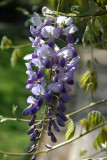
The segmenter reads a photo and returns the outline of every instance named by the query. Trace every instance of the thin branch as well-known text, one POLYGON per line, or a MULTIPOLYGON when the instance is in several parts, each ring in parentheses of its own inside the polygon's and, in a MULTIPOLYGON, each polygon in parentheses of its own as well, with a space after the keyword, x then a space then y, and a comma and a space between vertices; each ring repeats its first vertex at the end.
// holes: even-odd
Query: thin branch
MULTIPOLYGON (((97 101, 89 104, 89 105, 78 110, 66 115, 68 117, 69 117, 76 114, 81 112, 94 106, 105 102, 107 101, 107 99, 102 99, 104 100, 97 101)), ((11 118, 9 118, 3 117, 3 119, 14 121, 22 121, 27 122, 30 120, 25 119, 11 118)), ((41 123, 42 123, 43 119, 39 120, 35 120, 36 122, 41 123)), ((45 119, 45 122, 49 121, 47 120, 49 119, 45 119)), ((57 118, 53 118, 54 120, 57 118)))
POLYGON ((74 13, 65 13, 54 11, 52 12, 54 13, 49 13, 45 12, 45 14, 50 15, 60 16, 59 15, 70 17, 84 18, 86 19, 87 17, 89 19, 93 17, 103 15, 107 13, 107 10, 105 9, 101 9, 99 10, 95 13, 91 15, 91 14, 82 15, 78 15, 74 13), (102 11, 103 11, 103 12, 102 13, 102 11))
MULTIPOLYGON (((20 45, 9 46, 11 47, 9 48, 8 47, 4 49, 8 49, 12 48, 12 49, 19 48, 25 48, 33 45, 30 43, 26 44, 20 45)), ((0 47, 1 49, 1 45, 0 47)))
POLYGON ((56 150, 56 149, 66 145, 77 140, 86 135, 89 133, 90 133, 99 128, 107 124, 107 121, 103 122, 105 123, 99 125, 91 130, 82 134, 81 136, 77 136, 76 138, 72 139, 69 140, 61 143, 55 146, 51 149, 48 149, 40 151, 29 153, 12 153, 8 152, 0 151, 0 154, 6 154, 12 156, 26 156, 35 154, 38 155, 42 153, 47 153, 51 151, 56 150))
MULTIPOLYGON (((81 160, 87 160, 87 158, 90 158, 99 154, 105 151, 105 149, 103 149, 99 151, 88 156, 84 158, 80 159, 81 160)), ((101 157, 100 160, 103 160, 105 157, 102 159, 101 157)), ((99 159, 99 158, 96 158, 96 160, 99 159)), ((106 158, 107 158, 107 157, 106 157, 106 158)))
POLYGON ((105 102, 107 101, 107 99, 105 99, 95 102, 90 103, 89 105, 85 107, 71 113, 66 115, 67 116, 69 117, 76 114, 81 112, 94 106, 105 102))

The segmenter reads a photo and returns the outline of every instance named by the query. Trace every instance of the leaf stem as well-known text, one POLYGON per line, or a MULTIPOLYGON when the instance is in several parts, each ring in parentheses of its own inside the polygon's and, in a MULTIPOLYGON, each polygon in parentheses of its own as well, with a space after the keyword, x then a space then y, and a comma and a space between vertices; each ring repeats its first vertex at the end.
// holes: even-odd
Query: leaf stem
POLYGON ((42 153, 47 153, 61 147, 66 145, 77 140, 86 135, 89 133, 90 133, 99 128, 107 124, 107 121, 103 122, 105 123, 99 125, 91 130, 82 134, 81 136, 77 136, 76 138, 68 140, 69 141, 66 141, 54 146, 52 149, 48 149, 40 151, 38 151, 35 153, 36 152, 28 153, 12 153, 8 152, 0 151, 0 154, 6 154, 12 156, 27 156, 25 155, 29 156, 27 155, 33 155, 34 154, 38 155, 42 153))

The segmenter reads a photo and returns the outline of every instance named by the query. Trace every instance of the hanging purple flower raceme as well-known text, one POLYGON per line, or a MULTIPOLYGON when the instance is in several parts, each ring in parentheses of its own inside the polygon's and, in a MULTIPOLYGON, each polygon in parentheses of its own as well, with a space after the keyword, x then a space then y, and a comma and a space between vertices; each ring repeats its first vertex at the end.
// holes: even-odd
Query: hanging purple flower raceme
MULTIPOLYGON (((68 18, 64 16, 58 16, 57 18, 53 16, 47 16, 44 12, 54 13, 46 7, 43 7, 42 12, 45 17, 44 23, 36 12, 34 13, 34 17, 31 18, 31 22, 30 31, 33 37, 28 37, 32 43, 32 47, 34 47, 34 53, 26 55, 24 58, 27 62, 25 64, 27 69, 26 73, 28 77, 26 88, 34 95, 28 97, 27 102, 29 106, 23 110, 23 115, 28 116, 26 115, 31 115, 32 117, 29 123, 30 128, 27 134, 31 136, 31 141, 34 143, 29 152, 29 153, 33 152, 36 148, 40 139, 41 134, 41 130, 37 128, 35 123, 36 115, 41 108, 44 102, 46 106, 45 112, 43 116, 48 118, 48 129, 47 134, 50 138, 53 143, 57 142, 56 135, 55 137, 54 130, 60 133, 60 127, 64 127, 67 120, 65 113, 66 109, 67 111, 66 103, 70 101, 72 97, 68 94, 71 92, 71 87, 74 83, 73 79, 73 75, 76 70, 78 66, 77 63, 80 58, 77 54, 73 46, 78 42, 78 38, 75 43, 73 37, 73 33, 79 30, 73 23, 73 18, 68 18), (56 43, 55 45, 55 39, 60 39, 61 35, 65 36, 66 42, 66 46, 60 49, 56 43), (51 104, 52 98, 56 93, 57 95, 55 114, 51 104), (49 72, 50 74, 47 83, 44 71, 46 70, 50 70, 49 72), (55 26, 51 23, 51 19, 55 21, 55 26), (56 122, 53 118, 54 115, 56 118, 56 122)), ((32 160, 36 160, 36 155, 33 155, 32 160)), ((50 145, 44 145, 51 149, 50 145)), ((45 117, 44 120, 45 122, 45 117)))

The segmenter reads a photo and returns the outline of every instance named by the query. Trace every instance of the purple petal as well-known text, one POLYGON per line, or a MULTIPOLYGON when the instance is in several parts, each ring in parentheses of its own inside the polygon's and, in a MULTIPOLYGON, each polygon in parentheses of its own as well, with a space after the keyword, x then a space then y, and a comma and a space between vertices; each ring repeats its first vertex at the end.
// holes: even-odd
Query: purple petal
POLYGON ((43 69, 41 67, 39 70, 38 68, 37 79, 38 79, 42 78, 44 75, 43 69))
POLYGON ((53 133, 52 131, 51 134, 51 141, 55 143, 56 141, 57 143, 57 140, 54 134, 53 133))
POLYGON ((32 93, 35 95, 45 95, 46 94, 46 90, 45 89, 42 85, 38 84, 37 84, 35 85, 34 85, 32 89, 32 93))
POLYGON ((61 96, 62 101, 65 103, 66 103, 71 100, 71 96, 70 96, 66 94, 62 93, 61 96))
POLYGON ((52 124, 54 128, 57 132, 60 132, 60 130, 58 126, 56 124, 54 120, 53 119, 52 124))
POLYGON ((31 148, 28 152, 28 153, 32 153, 35 149, 36 148, 31 148))
POLYGON ((31 60, 32 58, 32 54, 29 54, 27 55, 22 59, 27 60, 31 60))
POLYGON ((68 85, 64 85, 64 88, 62 93, 68 93, 72 91, 72 90, 68 85))
POLYGON ((43 103, 43 97, 41 96, 39 96, 37 100, 37 107, 41 107, 43 103))
POLYGON ((35 117, 35 114, 29 123, 29 126, 32 126, 35 122, 36 115, 35 117))
POLYGON ((37 106, 35 105, 33 105, 30 112, 30 115, 34 115, 38 110, 37 111, 37 106))
POLYGON ((44 145, 49 149, 52 149, 53 147, 51 145, 47 144, 44 145))
POLYGON ((34 16, 33 18, 32 16, 30 20, 33 26, 41 26, 42 25, 42 21, 38 14, 35 12, 34 11, 34 16))
POLYGON ((46 101, 48 104, 51 100, 52 96, 52 92, 50 90, 46 95, 46 101))
POLYGON ((46 14, 45 15, 45 11, 47 13, 52 13, 54 12, 45 6, 42 8, 42 12, 44 16, 50 16, 46 14))
POLYGON ((47 69, 51 68, 52 67, 52 63, 50 59, 48 58, 45 59, 44 67, 47 69))
POLYGON ((67 117, 63 114, 65 113, 59 112, 58 113, 58 114, 63 121, 67 121, 67 117))
POLYGON ((64 127, 65 125, 64 120, 63 122, 62 118, 60 118, 57 114, 57 122, 59 126, 64 127))
POLYGON ((22 114, 25 116, 29 115, 31 110, 31 106, 29 106, 23 110, 22 114))
POLYGON ((78 57, 75 57, 71 60, 70 65, 71 66, 73 66, 79 61, 80 57, 81 56, 76 56, 78 57))
POLYGON ((66 107, 62 101, 63 100, 59 100, 58 103, 58 108, 60 108, 62 112, 65 112, 66 111, 66 107))
POLYGON ((41 35, 45 38, 47 38, 52 37, 57 39, 59 36, 59 34, 56 28, 52 26, 44 26, 46 27, 42 28, 41 35))
POLYGON ((32 63, 37 67, 41 68, 42 66, 41 60, 37 58, 33 58, 35 59, 32 59, 32 63))
POLYGON ((65 28, 64 33, 64 35, 71 34, 76 33, 74 32, 78 31, 78 28, 73 24, 69 25, 71 26, 65 28))
POLYGON ((32 134, 34 132, 35 126, 34 126, 28 130, 27 134, 32 134))
POLYGON ((31 159, 31 160, 35 160, 36 159, 36 155, 33 155, 31 159))
POLYGON ((53 78, 54 83, 55 82, 58 82, 58 78, 59 78, 56 74, 53 78))
POLYGON ((32 104, 36 103, 35 102, 35 98, 34 100, 33 96, 29 96, 27 99, 27 103, 32 104))
POLYGON ((65 65, 65 58, 63 57, 62 56, 59 60, 59 65, 62 67, 66 66, 65 65))
POLYGON ((66 39, 67 44, 68 43, 72 43, 73 45, 74 41, 74 40, 71 34, 67 34, 66 39))

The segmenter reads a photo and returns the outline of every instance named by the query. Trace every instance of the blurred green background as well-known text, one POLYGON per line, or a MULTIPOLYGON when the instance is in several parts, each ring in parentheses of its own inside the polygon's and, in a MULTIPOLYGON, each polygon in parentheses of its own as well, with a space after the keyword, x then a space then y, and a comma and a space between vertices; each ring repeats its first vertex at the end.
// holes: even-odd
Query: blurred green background
MULTIPOLYGON (((26 54, 32 53, 34 49, 30 47, 26 47, 28 48, 23 48, 23 52, 22 56, 14 67, 11 66, 10 60, 13 49, 5 50, 0 51, 0 115, 1 115, 5 117, 14 117, 12 114, 12 107, 15 103, 18 107, 16 114, 18 118, 25 118, 22 116, 22 112, 25 107, 27 107, 26 99, 30 94, 30 92, 25 89, 27 77, 26 73, 26 69, 23 58, 26 54)), ((5 35, 10 39, 11 39, 14 45, 20 45, 24 44, 29 43, 28 37, 32 35, 30 35, 29 26, 29 17, 28 17, 20 12, 18 8, 20 7, 25 9, 28 10, 31 15, 33 15, 34 10, 35 11, 41 14, 41 7, 46 6, 53 10, 57 10, 58 0, 16 0, 18 1, 12 0, 3 0, 1 1, 0 2, 0 40, 3 38, 1 37, 5 35)), ((0 123, 0 150, 16 153, 21 152, 27 152, 29 145, 29 136, 26 135, 26 133, 29 127, 28 128, 28 123, 24 122, 8 121, 4 121, 6 122, 0 123)), ((86 0, 62 0, 60 8, 59 8, 61 12, 71 12, 71 10, 70 9, 72 5, 77 5, 81 6, 79 9, 81 13, 82 13, 86 12, 89 8, 88 1, 86 0)), ((79 25, 79 29, 80 31, 81 32, 77 33, 81 43, 81 39, 86 22, 86 20, 79 25)), ((9 157, 6 159, 11 160, 15 160, 28 159, 25 157, 9 157)), ((2 160, 4 155, 0 155, 0 160, 2 160)))

